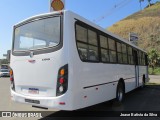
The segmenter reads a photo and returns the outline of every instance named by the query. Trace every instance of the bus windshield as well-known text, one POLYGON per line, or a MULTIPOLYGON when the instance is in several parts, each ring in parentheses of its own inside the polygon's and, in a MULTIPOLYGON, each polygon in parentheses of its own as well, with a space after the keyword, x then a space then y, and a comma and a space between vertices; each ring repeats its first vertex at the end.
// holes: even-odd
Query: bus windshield
POLYGON ((14 46, 13 51, 26 51, 40 49, 51 47, 53 47, 57 46, 60 42, 60 17, 51 17, 53 18, 37 19, 36 19, 20 26, 15 28, 14 33, 14 46))

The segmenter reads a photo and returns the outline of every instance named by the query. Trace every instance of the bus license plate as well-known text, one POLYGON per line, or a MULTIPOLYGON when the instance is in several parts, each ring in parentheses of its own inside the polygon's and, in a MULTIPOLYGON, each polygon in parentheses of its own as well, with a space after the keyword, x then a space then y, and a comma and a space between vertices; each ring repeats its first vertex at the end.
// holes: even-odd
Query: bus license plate
POLYGON ((29 88, 29 91, 27 91, 31 94, 39 94, 39 89, 33 88, 29 88))
POLYGON ((40 104, 40 102, 41 101, 37 100, 25 99, 25 102, 30 103, 40 104))

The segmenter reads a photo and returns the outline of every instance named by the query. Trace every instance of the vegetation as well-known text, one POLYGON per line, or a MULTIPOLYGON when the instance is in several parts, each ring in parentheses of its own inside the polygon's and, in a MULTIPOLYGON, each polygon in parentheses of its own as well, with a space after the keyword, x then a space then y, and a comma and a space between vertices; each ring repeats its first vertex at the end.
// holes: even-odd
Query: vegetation
MULTIPOLYGON (((149 8, 151 5, 151 0, 147 0, 149 8)), ((139 0, 140 4, 142 4, 140 3, 145 1, 143 0, 139 0)))
POLYGON ((108 28, 108 30, 128 40, 129 33, 132 32, 137 33, 139 36, 138 46, 142 48, 147 51, 148 51, 154 48, 155 49, 160 53, 160 19, 159 15, 160 11, 160 2, 159 2, 150 7, 145 9, 130 16, 108 28))
POLYGON ((151 2, 150 4, 151 0, 147 0, 148 2, 149 7, 151 6, 151 2))
POLYGON ((149 8, 151 5, 151 0, 147 0, 149 8))
POLYGON ((152 69, 152 74, 154 72, 155 68, 155 67, 159 65, 160 57, 160 56, 157 51, 158 50, 152 49, 148 52, 149 64, 149 65, 152 69))
POLYGON ((0 59, 0 65, 4 64, 8 64, 8 63, 7 59, 0 59))
POLYGON ((159 15, 160 11, 160 2, 158 2, 158 3, 154 5, 149 8, 147 8, 130 16, 108 28, 108 30, 128 40, 129 33, 132 32, 137 33, 139 36, 139 47, 140 47, 147 51, 151 50, 153 48, 160 52, 160 19, 159 15))
POLYGON ((154 71, 152 68, 149 68, 149 74, 152 75, 160 75, 160 67, 155 67, 154 71))
MULTIPOLYGON (((127 40, 130 38, 128 37, 130 32, 137 33, 139 37, 138 46, 148 52, 149 62, 149 73, 152 74, 160 74, 160 16, 160 2, 158 2, 155 4, 154 5, 150 3, 151 1, 152 0, 148 0, 151 6, 150 7, 146 7, 145 9, 134 14, 116 23, 112 26, 107 29, 108 30, 122 37, 127 40)), ((145 0, 140 0, 140 2, 143 2, 145 0)))

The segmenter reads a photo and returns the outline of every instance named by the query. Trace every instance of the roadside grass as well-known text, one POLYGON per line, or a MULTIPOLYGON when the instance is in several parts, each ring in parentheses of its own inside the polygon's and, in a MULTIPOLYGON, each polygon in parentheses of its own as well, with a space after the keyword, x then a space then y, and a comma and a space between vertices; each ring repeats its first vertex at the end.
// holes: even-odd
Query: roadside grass
POLYGON ((151 67, 150 69, 149 67, 149 75, 160 75, 160 67, 156 67, 153 72, 151 67))

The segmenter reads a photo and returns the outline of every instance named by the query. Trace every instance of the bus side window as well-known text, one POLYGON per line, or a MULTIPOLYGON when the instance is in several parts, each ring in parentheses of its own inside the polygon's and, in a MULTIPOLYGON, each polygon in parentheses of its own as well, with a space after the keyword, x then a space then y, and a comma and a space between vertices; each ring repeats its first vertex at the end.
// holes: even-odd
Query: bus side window
POLYGON ((87 40, 87 29, 79 25, 76 25, 76 39, 81 42, 85 42, 86 44, 87 40))
POLYGON ((77 45, 79 56, 82 61, 86 61, 88 57, 87 54, 88 49, 87 40, 87 29, 86 28, 76 24, 76 39, 77 45))
POLYGON ((138 59, 139 65, 142 65, 141 58, 141 54, 142 56, 141 51, 138 51, 138 59))
POLYGON ((88 60, 93 61, 98 61, 98 47, 96 47, 89 45, 88 56, 88 60))
POLYGON ((127 52, 127 48, 126 44, 122 44, 122 52, 123 56, 122 54, 123 59, 123 63, 126 64, 127 64, 128 59, 127 52))
POLYGON ((84 60, 86 60, 86 57, 83 52, 79 49, 78 51, 81 59, 84 60))
POLYGON ((106 37, 102 35, 100 35, 99 38, 100 38, 100 42, 101 54, 101 58, 102 62, 109 62, 109 56, 108 45, 108 41, 107 37, 106 37))
POLYGON ((97 60, 96 55, 94 51, 89 51, 88 57, 89 55, 89 60, 96 61, 97 60))
POLYGON ((88 50, 89 48, 88 53, 88 60, 93 61, 98 61, 99 59, 98 55, 99 57, 98 50, 98 46, 97 33, 95 31, 88 29, 88 50))
POLYGON ((145 58, 144 53, 142 53, 142 57, 141 60, 142 58, 141 62, 142 60, 142 65, 145 65, 145 58))
POLYGON ((122 63, 122 47, 121 43, 117 42, 117 53, 118 59, 118 63, 122 63))
POLYGON ((133 55, 133 51, 131 47, 129 45, 128 48, 128 64, 132 64, 130 65, 134 64, 133 55))
POLYGON ((76 39, 78 50, 79 55, 82 61, 89 62, 95 61, 95 62, 99 61, 98 43, 97 33, 94 29, 92 30, 87 27, 81 26, 78 24, 76 24, 76 39))
POLYGON ((116 46, 115 41, 116 40, 114 40, 110 38, 108 38, 109 48, 110 62, 115 63, 117 62, 116 47, 115 44, 116 46))
POLYGON ((109 54, 108 50, 102 49, 101 50, 101 58, 102 62, 109 62, 109 54))
POLYGON ((88 46, 85 44, 81 43, 77 43, 78 51, 79 55, 81 59, 81 60, 86 61, 87 59, 87 50, 88 46))

